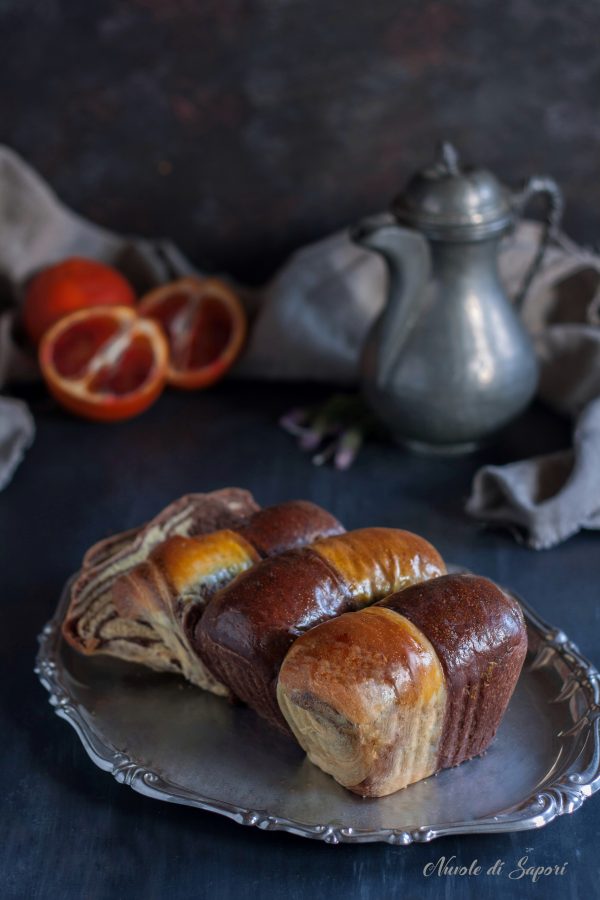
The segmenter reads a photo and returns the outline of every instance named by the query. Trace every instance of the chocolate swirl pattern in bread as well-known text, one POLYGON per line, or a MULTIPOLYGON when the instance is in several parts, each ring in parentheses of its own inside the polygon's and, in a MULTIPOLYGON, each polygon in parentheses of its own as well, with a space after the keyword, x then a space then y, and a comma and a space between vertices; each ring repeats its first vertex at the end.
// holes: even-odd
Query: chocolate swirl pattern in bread
POLYGON ((292 731, 313 762, 354 793, 371 797, 385 796, 431 774, 481 754, 491 744, 513 691, 526 655, 527 641, 524 619, 518 603, 485 578, 469 575, 448 575, 407 588, 362 611, 341 616, 308 632, 292 645, 281 667, 277 690, 279 705, 292 731))
POLYGON ((347 611, 359 609, 411 584, 437 576, 446 571, 443 561, 435 549, 425 539, 406 531, 387 528, 368 528, 316 541, 311 547, 286 552, 262 562, 245 572, 212 599, 195 629, 192 644, 212 673, 238 697, 274 724, 286 730, 287 726, 277 703, 275 687, 280 666, 289 647, 297 637, 320 623, 347 611))
POLYGON ((85 555, 81 572, 71 589, 71 599, 62 630, 64 638, 78 651, 87 655, 102 654, 142 663, 158 670, 180 673, 180 666, 150 626, 139 620, 120 617, 113 603, 112 589, 116 579, 146 559, 157 546, 174 535, 193 536, 245 525, 249 517, 260 509, 249 491, 237 488, 227 488, 205 494, 189 494, 173 502, 144 526, 102 540, 89 549, 85 555))

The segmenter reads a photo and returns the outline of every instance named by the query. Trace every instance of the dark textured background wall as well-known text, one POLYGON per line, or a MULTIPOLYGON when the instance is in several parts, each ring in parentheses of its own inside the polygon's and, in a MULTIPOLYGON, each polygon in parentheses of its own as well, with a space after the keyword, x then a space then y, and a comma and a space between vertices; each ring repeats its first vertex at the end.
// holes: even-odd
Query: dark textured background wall
POLYGON ((429 159, 435 141, 443 136, 454 140, 467 158, 487 164, 508 180, 547 170, 562 182, 567 196, 567 228, 586 243, 600 243, 600 3, 596 0, 416 0, 112 0, 0 0, 0 136, 33 163, 73 207, 104 225, 151 235, 170 235, 202 265, 256 280, 266 274, 295 246, 385 205, 410 171, 429 159))

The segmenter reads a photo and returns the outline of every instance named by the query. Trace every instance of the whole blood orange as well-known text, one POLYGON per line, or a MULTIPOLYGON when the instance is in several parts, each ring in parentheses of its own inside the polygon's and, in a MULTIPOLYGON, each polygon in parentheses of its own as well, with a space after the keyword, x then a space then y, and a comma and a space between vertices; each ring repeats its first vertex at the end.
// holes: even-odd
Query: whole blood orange
POLYGON ((114 268, 94 260, 82 258, 70 258, 41 270, 29 283, 25 292, 22 316, 25 329, 32 342, 37 345, 46 331, 59 319, 79 309, 97 306, 133 306, 136 299, 133 289, 127 280, 114 268))
POLYGON ((99 421, 111 421, 129 418, 147 409, 161 393, 165 384, 168 359, 168 346, 160 327, 151 320, 138 317, 135 311, 129 307, 96 308, 81 310, 61 319, 44 335, 39 348, 39 362, 48 388, 61 405, 80 416, 99 421))
POLYGON ((247 329, 246 314, 236 294, 223 282, 215 278, 186 277, 155 289, 143 297, 138 306, 140 314, 156 320, 162 327, 169 343, 169 362, 166 381, 172 386, 187 389, 204 388, 219 380, 231 367, 242 349, 247 329))

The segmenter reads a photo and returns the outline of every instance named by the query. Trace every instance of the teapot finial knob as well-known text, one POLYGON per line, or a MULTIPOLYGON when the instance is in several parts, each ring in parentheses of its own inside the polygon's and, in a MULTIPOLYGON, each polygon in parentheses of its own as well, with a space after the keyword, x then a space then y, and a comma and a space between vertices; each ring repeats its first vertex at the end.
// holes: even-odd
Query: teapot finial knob
POLYGON ((443 141, 440 145, 439 150, 439 162, 440 168, 444 170, 446 174, 454 176, 460 174, 458 153, 453 144, 447 141, 443 141))
POLYGON ((442 141, 438 145, 437 160, 435 166, 435 171, 438 176, 449 175, 460 175, 460 168, 458 164, 458 154, 453 144, 448 141, 442 141))

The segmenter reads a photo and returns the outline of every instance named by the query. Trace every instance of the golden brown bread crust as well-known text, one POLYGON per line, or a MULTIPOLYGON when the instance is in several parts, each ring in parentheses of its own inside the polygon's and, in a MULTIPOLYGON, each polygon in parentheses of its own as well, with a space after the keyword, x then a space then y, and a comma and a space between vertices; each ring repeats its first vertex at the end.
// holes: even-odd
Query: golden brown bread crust
POLYGON ((240 535, 231 530, 222 530, 188 539, 182 536, 173 536, 156 547, 145 561, 117 580, 113 587, 113 601, 120 616, 129 618, 162 610, 171 611, 182 598, 193 592, 198 593, 196 599, 205 602, 238 573, 258 562, 260 557, 257 551, 240 535))
POLYGON ((437 769, 437 747, 442 729, 446 705, 446 692, 443 670, 431 645, 424 635, 404 617, 376 605, 357 612, 344 614, 312 629, 293 643, 283 662, 277 684, 278 703, 295 736, 312 761, 346 787, 363 796, 381 796, 431 774, 437 769))
POLYGON ((115 581, 112 592, 114 605, 122 620, 132 619, 150 626, 178 661, 184 677, 201 688, 220 694, 227 694, 226 690, 206 668, 191 647, 188 638, 210 597, 239 573, 255 564, 260 558, 258 552, 240 535, 230 530, 224 530, 192 538, 174 536, 155 548, 148 559, 115 581))
POLYGON ((352 607, 357 608, 370 603, 408 585, 437 576, 446 571, 445 565, 438 551, 421 536, 399 529, 372 527, 349 532, 325 541, 316 541, 311 548, 341 576, 352 598, 352 607))
POLYGON ((435 548, 421 537, 399 529, 371 528, 316 541, 311 547, 284 553, 277 557, 263 561, 240 576, 211 600, 192 637, 192 645, 215 676, 229 687, 233 693, 274 724, 288 730, 276 700, 276 681, 280 665, 293 640, 308 629, 344 612, 375 601, 415 581, 436 576, 445 571, 444 563, 435 548))
POLYGON ((483 752, 493 739, 516 684, 527 650, 526 628, 519 604, 487 579, 469 575, 447 575, 406 588, 364 610, 328 621, 299 638, 291 647, 281 667, 277 691, 280 706, 294 733, 313 761, 347 787, 364 796, 383 796, 443 768, 454 766, 483 752))

